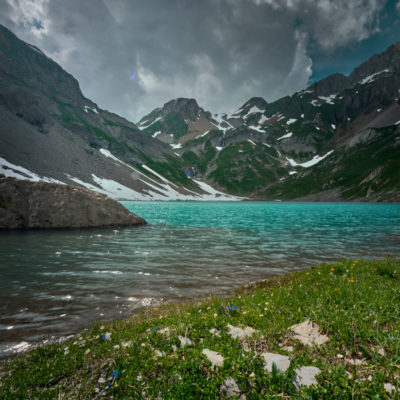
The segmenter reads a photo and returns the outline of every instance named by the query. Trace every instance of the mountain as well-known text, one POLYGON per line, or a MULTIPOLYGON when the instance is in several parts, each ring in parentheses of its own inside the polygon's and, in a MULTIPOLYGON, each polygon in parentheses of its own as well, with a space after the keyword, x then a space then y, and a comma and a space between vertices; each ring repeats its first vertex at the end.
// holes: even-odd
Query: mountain
POLYGON ((24 179, 49 181, 84 186, 120 199, 205 199, 228 198, 203 182, 197 183, 186 176, 184 165, 168 145, 142 132, 136 125, 117 115, 101 109, 93 102, 83 96, 77 80, 37 48, 20 40, 11 32, 0 25, 0 173, 24 179))
POLYGON ((178 98, 170 101, 140 119, 137 125, 117 115, 102 109, 83 95, 76 80, 39 49, 20 40, 6 28, 0 26, 0 173, 25 179, 52 181, 85 186, 119 199, 192 199, 196 200, 231 199, 241 197, 264 200, 400 201, 400 42, 389 47, 385 52, 373 56, 349 75, 335 74, 315 83, 304 90, 269 103, 260 97, 253 97, 233 113, 216 114, 201 108, 195 99, 178 98))
MULTIPOLYGON (((193 99, 178 99, 177 104, 194 103, 201 114, 213 127, 204 127, 195 134, 188 129, 170 137, 169 141, 192 174, 229 193, 248 196, 254 199, 274 199, 400 201, 400 41, 379 55, 375 55, 355 69, 349 76, 334 74, 314 84, 302 91, 270 103, 261 98, 252 98, 234 113, 218 115, 203 111, 193 99)), ((160 109, 157 116, 158 132, 155 137, 163 140, 165 133, 162 120, 169 118, 169 102, 160 109)), ((197 122, 196 117, 180 114, 189 123, 197 122)), ((147 134, 148 125, 142 132, 147 134)))

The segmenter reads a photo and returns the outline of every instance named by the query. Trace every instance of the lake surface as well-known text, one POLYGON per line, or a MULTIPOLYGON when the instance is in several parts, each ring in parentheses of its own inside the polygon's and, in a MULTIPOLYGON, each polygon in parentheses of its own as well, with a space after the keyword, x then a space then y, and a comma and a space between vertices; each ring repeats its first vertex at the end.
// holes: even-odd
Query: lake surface
POLYGON ((90 326, 93 321, 122 318, 141 308, 157 304, 168 299, 191 298, 211 293, 227 292, 247 282, 278 275, 324 262, 336 261, 342 257, 357 258, 381 258, 387 255, 400 257, 400 205, 396 204, 224 202, 122 202, 125 206, 148 221, 149 225, 135 228, 67 231, 0 232, 0 358, 25 349, 53 335, 58 336, 71 334, 90 326))

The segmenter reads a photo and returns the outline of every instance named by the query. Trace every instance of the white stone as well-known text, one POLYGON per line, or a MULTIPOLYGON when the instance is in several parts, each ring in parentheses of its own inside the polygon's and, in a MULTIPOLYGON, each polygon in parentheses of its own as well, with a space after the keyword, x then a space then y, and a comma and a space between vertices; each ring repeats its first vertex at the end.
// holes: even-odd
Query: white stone
POLYGON ((105 335, 105 340, 107 341, 111 341, 111 336, 113 335, 109 332, 106 332, 105 335))
POLYGON ((165 355, 165 353, 160 351, 161 350, 156 349, 154 352, 155 357, 163 357, 161 356, 165 355))
POLYGON ((295 369, 296 376, 293 380, 293 382, 297 389, 301 389, 301 386, 306 386, 308 387, 312 385, 316 385, 318 383, 314 376, 317 376, 321 372, 319 368, 311 366, 312 367, 299 367, 295 369))
POLYGON ((180 346, 183 347, 187 345, 193 345, 193 344, 192 340, 187 337, 179 336, 178 337, 179 341, 180 339, 180 346))
POLYGON ((391 392, 396 390, 395 386, 389 383, 385 383, 384 385, 384 389, 389 393, 391 393, 391 392))
POLYGON ((107 381, 102 377, 101 376, 98 380, 98 383, 103 384, 107 381))
POLYGON ((320 327, 316 324, 308 320, 307 320, 299 324, 294 325, 290 328, 293 334, 293 338, 298 340, 305 345, 311 345, 313 344, 320 345, 324 344, 329 341, 329 337, 320 333, 320 327))
POLYGON ((294 346, 283 346, 282 349, 289 352, 292 352, 294 348, 292 347, 294 346))
POLYGON ((202 351, 202 355, 203 353, 211 363, 211 365, 212 367, 217 366, 222 366, 224 361, 224 359, 219 352, 214 351, 207 349, 203 349, 202 351))
POLYGON ((272 367, 274 362, 275 363, 278 370, 283 372, 287 370, 289 368, 290 364, 290 360, 288 356, 286 356, 274 353, 265 352, 260 355, 264 358, 264 367, 268 372, 272 372, 272 367))
POLYGON ((254 328, 247 326, 243 329, 239 327, 231 326, 233 325, 228 324, 228 330, 229 328, 228 334, 232 336, 234 338, 243 338, 251 336, 256 332, 254 328))
POLYGON ((236 395, 240 394, 240 390, 236 382, 232 377, 227 377, 223 382, 220 387, 220 393, 224 395, 228 398, 230 398, 236 395))
POLYGON ((218 336, 220 336, 220 334, 218 330, 214 328, 212 328, 208 331, 213 335, 218 336))
POLYGON ((170 331, 169 327, 165 327, 167 328, 160 329, 159 332, 160 333, 162 334, 166 334, 168 336, 170 332, 170 331))

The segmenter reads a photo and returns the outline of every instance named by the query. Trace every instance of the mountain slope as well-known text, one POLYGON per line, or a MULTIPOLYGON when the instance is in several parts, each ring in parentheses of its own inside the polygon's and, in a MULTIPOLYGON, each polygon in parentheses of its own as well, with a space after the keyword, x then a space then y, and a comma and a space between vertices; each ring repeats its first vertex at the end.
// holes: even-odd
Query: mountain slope
MULTIPOLYGON (((187 171, 230 193, 249 196, 258 199, 298 199, 400 201, 399 163, 400 157, 400 42, 389 47, 385 52, 374 56, 354 70, 348 77, 340 74, 335 74, 315 83, 305 90, 269 103, 261 98, 252 98, 234 113, 208 117, 214 128, 186 140, 183 135, 174 146, 186 165, 187 171)), ((164 112, 162 119, 169 115, 164 112)))
POLYGON ((26 179, 37 180, 41 179, 85 186, 110 195, 115 198, 134 199, 213 199, 221 195, 203 183, 199 185, 186 177, 181 160, 175 156, 169 146, 143 133, 132 123, 117 115, 101 109, 95 103, 84 97, 76 80, 37 48, 18 39, 12 32, 0 25, 0 173, 26 179))

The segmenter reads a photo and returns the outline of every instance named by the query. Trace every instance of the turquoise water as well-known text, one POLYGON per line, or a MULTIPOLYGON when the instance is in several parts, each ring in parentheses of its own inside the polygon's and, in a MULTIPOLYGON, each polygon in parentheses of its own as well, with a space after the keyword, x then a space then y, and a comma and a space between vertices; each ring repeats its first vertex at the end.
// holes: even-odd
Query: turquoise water
POLYGON ((56 336, 70 334, 90 325, 93 321, 113 319, 126 316, 138 309, 170 299, 190 298, 207 294, 228 292, 244 283, 308 267, 320 262, 334 261, 344 257, 354 258, 367 257, 381 258, 387 255, 400 257, 400 204, 289 203, 243 202, 122 202, 125 206, 148 221, 149 225, 135 228, 69 231, 0 232, 0 358, 33 345, 52 335, 56 336))

